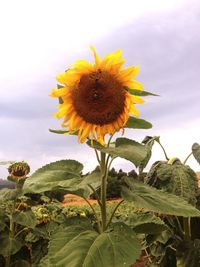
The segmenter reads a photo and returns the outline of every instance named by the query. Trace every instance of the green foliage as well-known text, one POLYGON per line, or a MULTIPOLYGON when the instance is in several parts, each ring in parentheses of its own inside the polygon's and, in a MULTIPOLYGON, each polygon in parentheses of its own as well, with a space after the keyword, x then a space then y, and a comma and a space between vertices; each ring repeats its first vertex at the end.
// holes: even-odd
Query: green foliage
POLYGON ((89 140, 87 143, 90 147, 94 148, 102 152, 110 154, 113 157, 120 157, 130 161, 137 167, 146 156, 147 152, 145 147, 139 143, 130 139, 126 138, 117 138, 114 147, 105 147, 94 141, 93 144, 89 140))
POLYGON ((125 128, 136 129, 148 129, 152 128, 152 124, 149 122, 143 119, 141 119, 134 117, 129 117, 129 118, 125 126, 125 128))
POLYGON ((195 208, 189 204, 183 199, 172 194, 167 193, 144 184, 125 178, 124 180, 126 184, 122 189, 122 197, 128 201, 132 201, 137 208, 143 208, 150 211, 158 212, 164 214, 180 216, 187 217, 191 217, 200 216, 200 212, 195 208))
POLYGON ((84 197, 88 197, 90 195, 91 191, 88 186, 88 184, 92 185, 95 188, 99 186, 100 182, 99 176, 99 172, 94 172, 87 176, 83 179, 81 176, 81 172, 83 168, 82 164, 74 160, 64 160, 60 161, 57 161, 44 166, 40 169, 33 173, 31 177, 25 182, 24 189, 25 193, 39 193, 51 191, 61 191, 67 193, 73 193, 84 197))
POLYGON ((192 152, 194 157, 200 165, 200 145, 198 143, 194 143, 192 147, 192 152))
POLYGON ((13 221, 18 224, 29 227, 30 228, 34 228, 36 225, 36 218, 33 212, 31 211, 33 210, 29 210, 27 211, 16 211, 13 215, 13 221))
POLYGON ((135 213, 132 209, 132 212, 131 212, 125 216, 124 217, 124 212, 121 212, 121 214, 116 216, 116 218, 114 218, 114 221, 118 221, 123 222, 132 228, 136 233, 155 234, 161 233, 163 231, 167 229, 167 226, 160 218, 149 212, 140 212, 136 211, 135 213))
POLYGON ((143 161, 140 163, 139 168, 139 173, 142 173, 144 169, 147 165, 151 157, 152 153, 152 148, 154 144, 155 141, 159 141, 159 137, 157 136, 153 137, 149 136, 146 136, 142 142, 142 144, 144 144, 147 151, 147 154, 143 161))
POLYGON ((182 197, 187 201, 192 204, 195 205, 196 201, 197 191, 197 179, 196 174, 190 167, 180 163, 180 161, 176 160, 173 164, 169 164, 169 162, 166 162, 160 161, 153 164, 149 172, 146 177, 146 183, 157 188, 158 189, 163 189, 163 190, 176 195, 182 197))
POLYGON ((146 91, 142 90, 132 89, 128 88, 129 93, 137 96, 159 96, 159 95, 146 91))
MULTIPOLYGON (((112 230, 99 234, 92 230, 88 230, 84 228, 78 227, 69 227, 65 229, 65 231, 62 230, 55 233, 50 241, 49 247, 48 260, 52 266, 56 265, 58 267, 66 266, 77 267, 81 266, 84 267, 105 267, 119 267, 124 266, 128 267, 139 257, 140 253, 140 245, 133 232, 129 227, 122 224, 116 224, 112 230)), ((38 265, 40 267, 47 266, 45 261, 45 264, 38 265)))

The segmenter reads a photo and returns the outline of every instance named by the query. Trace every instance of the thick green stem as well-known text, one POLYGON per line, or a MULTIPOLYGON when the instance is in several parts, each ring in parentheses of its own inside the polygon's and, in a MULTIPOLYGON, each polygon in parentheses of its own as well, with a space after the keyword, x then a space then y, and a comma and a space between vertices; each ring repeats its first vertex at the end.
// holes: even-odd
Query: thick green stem
POLYGON ((101 172, 102 176, 101 181, 101 197, 100 195, 101 203, 101 215, 102 231, 105 231, 106 229, 107 219, 107 215, 106 198, 107 180, 107 173, 106 158, 106 154, 102 152, 101 153, 101 172))
POLYGON ((191 238, 191 228, 190 221, 190 217, 188 218, 183 218, 183 222, 184 234, 184 239, 186 240, 190 240, 191 238))
POLYGON ((9 235, 9 240, 8 255, 6 258, 6 260, 5 267, 10 267, 11 256, 12 242, 13 244, 14 235, 14 231, 15 225, 13 219, 13 215, 15 203, 14 202, 12 213, 11 211, 10 220, 9 235))

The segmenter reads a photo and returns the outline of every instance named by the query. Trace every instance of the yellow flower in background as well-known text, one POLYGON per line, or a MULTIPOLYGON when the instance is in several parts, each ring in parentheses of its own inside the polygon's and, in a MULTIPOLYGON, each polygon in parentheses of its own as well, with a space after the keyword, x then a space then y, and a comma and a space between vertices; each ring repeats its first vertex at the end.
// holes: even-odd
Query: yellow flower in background
POLYGON ((117 131, 123 129, 128 120, 130 113, 137 117, 139 114, 134 104, 140 104, 144 102, 139 96, 134 96, 129 93, 127 88, 143 90, 143 86, 138 82, 134 80, 140 68, 133 66, 122 69, 122 66, 125 61, 122 57, 122 52, 119 50, 106 56, 101 60, 97 54, 93 47, 90 47, 94 54, 95 62, 92 64, 84 60, 77 60, 70 69, 65 72, 60 74, 56 77, 58 82, 64 86, 58 90, 53 89, 51 95, 53 97, 61 98, 63 103, 58 105, 58 112, 54 115, 58 118, 64 118, 62 125, 62 127, 67 127, 70 133, 78 132, 78 139, 82 144, 88 136, 91 140, 95 139, 103 145, 104 145, 104 138, 106 134, 112 135, 117 131))

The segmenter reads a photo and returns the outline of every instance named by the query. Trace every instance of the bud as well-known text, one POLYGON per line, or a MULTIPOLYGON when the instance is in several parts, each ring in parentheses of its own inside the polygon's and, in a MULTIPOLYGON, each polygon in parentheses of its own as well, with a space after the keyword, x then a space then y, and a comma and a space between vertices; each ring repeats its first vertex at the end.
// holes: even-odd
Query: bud
POLYGON ((23 162, 16 162, 10 165, 8 169, 9 175, 8 180, 10 180, 14 182, 18 182, 20 180, 25 180, 25 179, 27 175, 30 171, 30 167, 29 166, 26 162, 22 161, 23 162))

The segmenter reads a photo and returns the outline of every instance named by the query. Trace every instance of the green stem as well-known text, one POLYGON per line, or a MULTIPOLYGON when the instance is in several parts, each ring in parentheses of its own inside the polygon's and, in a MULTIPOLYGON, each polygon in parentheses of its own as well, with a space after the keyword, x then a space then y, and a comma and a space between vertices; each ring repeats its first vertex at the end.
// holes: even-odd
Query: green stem
POLYGON ((99 166, 101 164, 100 159, 98 153, 96 149, 94 149, 98 163, 99 163, 99 166))
POLYGON ((183 222, 184 234, 184 239, 186 240, 190 240, 191 238, 191 228, 190 221, 190 217, 188 218, 183 218, 183 222))
POLYGON ((90 188, 94 194, 99 206, 101 206, 101 202, 99 196, 97 192, 93 187, 93 185, 92 187, 89 183, 88 186, 90 188))
POLYGON ((13 215, 15 207, 15 202, 13 205, 12 211, 10 216, 10 220, 9 235, 9 240, 8 255, 6 258, 6 260, 5 267, 10 267, 11 255, 12 244, 14 237, 14 230, 15 226, 13 218, 13 215))
POLYGON ((165 156, 166 160, 170 160, 169 159, 164 148, 160 142, 161 141, 157 141, 158 145, 159 144, 163 151, 165 156))
POLYGON ((113 218, 115 213, 118 208, 124 201, 124 199, 122 200, 118 203, 117 204, 112 212, 112 213, 108 222, 106 226, 106 230, 107 229, 112 221, 113 218))
POLYGON ((102 232, 106 230, 107 219, 106 198, 107 180, 107 173, 106 158, 106 154, 102 152, 101 153, 101 171, 102 175, 101 182, 101 193, 100 197, 101 201, 101 218, 102 228, 102 232))
POLYGON ((185 159, 183 163, 185 165, 190 156, 194 153, 192 151, 185 159))

